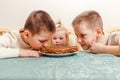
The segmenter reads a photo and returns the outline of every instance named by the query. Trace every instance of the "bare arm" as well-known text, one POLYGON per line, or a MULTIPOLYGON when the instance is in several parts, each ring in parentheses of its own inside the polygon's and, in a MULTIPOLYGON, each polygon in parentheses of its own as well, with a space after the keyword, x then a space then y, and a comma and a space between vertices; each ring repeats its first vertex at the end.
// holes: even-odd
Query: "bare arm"
POLYGON ((120 46, 106 46, 106 52, 111 54, 119 56, 120 54, 120 46))
POLYGON ((120 55, 119 52, 120 54, 120 46, 119 45, 113 46, 109 46, 99 43, 93 42, 95 43, 91 44, 90 51, 94 53, 102 53, 116 55, 116 56, 120 55))
POLYGON ((19 52, 19 57, 39 57, 43 55, 38 51, 26 49, 20 49, 19 52))

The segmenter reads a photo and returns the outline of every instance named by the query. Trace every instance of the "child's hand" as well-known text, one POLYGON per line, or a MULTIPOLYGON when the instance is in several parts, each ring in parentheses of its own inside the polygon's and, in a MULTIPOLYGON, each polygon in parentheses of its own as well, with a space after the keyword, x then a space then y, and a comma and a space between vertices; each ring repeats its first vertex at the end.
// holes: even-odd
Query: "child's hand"
POLYGON ((90 43, 90 51, 94 53, 103 53, 104 50, 103 50, 105 46, 106 45, 93 41, 90 43))
POLYGON ((19 57, 39 57, 43 55, 38 51, 25 49, 21 49, 19 55, 19 57))

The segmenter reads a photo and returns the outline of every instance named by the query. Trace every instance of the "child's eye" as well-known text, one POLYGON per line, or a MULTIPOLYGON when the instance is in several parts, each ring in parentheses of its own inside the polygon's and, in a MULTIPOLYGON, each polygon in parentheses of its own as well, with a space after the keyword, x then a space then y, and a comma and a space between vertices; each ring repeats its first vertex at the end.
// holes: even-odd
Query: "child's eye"
POLYGON ((76 33, 75 35, 78 37, 78 35, 76 33))
POLYGON ((60 38, 61 41, 63 38, 60 38))
POLYGON ((81 34, 81 37, 84 37, 88 34, 81 34))
POLYGON ((58 38, 53 38, 55 40, 58 38))
POLYGON ((42 43, 44 43, 48 41, 46 40, 42 41, 38 40, 42 43))

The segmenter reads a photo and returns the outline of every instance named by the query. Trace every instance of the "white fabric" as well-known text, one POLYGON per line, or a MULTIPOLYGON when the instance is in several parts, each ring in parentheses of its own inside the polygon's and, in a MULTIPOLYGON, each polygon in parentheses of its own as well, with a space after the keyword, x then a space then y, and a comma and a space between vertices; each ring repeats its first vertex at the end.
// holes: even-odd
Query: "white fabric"
POLYGON ((12 31, 10 32, 4 33, 4 34, 0 36, 0 58, 16 57, 20 56, 19 55, 19 50, 20 48, 24 48, 25 49, 30 48, 30 46, 24 43, 24 42, 21 38, 19 32, 20 31, 12 31))
POLYGON ((105 44, 108 45, 120 45, 120 32, 116 32, 118 31, 114 32, 113 32, 107 35, 106 36, 105 44))

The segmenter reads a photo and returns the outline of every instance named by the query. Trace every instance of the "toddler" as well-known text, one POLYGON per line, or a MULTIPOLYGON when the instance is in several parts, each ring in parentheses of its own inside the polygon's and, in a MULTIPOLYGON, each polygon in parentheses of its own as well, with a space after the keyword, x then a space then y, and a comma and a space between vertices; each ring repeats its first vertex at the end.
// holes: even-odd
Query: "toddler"
POLYGON ((68 46, 69 44, 69 37, 67 29, 63 27, 58 27, 57 26, 56 31, 52 36, 52 41, 51 39, 52 46, 56 47, 55 46, 57 47, 62 46, 68 46))
POLYGON ((76 39, 75 35, 66 28, 61 24, 61 21, 58 21, 56 24, 56 28, 57 26, 56 31, 52 36, 52 37, 50 41, 50 46, 55 47, 59 47, 72 46, 77 46, 76 43, 76 39))

